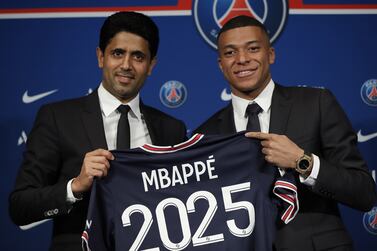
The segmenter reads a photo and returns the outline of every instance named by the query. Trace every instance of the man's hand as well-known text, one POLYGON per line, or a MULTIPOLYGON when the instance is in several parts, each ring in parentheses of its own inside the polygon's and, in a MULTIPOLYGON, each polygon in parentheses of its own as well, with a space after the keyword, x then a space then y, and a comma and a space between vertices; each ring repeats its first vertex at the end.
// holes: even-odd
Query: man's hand
POLYGON ((95 177, 103 177, 107 176, 108 170, 110 166, 109 161, 114 159, 114 156, 109 151, 102 149, 99 149, 86 153, 81 169, 80 174, 73 180, 72 185, 72 191, 75 196, 79 195, 84 192, 89 190, 92 184, 95 177))
POLYGON ((304 155, 304 150, 299 147, 286 136, 284 135, 273 134, 258 132, 248 132, 244 135, 249 138, 253 138, 260 139, 262 147, 262 153, 265 153, 265 160, 281 168, 296 168, 296 160, 304 155))

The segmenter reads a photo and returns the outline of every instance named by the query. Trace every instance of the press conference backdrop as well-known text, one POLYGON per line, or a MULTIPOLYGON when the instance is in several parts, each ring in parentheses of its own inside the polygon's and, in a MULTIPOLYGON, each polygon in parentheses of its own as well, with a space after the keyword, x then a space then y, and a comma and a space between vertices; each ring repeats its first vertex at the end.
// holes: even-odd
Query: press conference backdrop
MULTIPOLYGON (((8 215, 8 195, 13 187, 27 139, 37 111, 41 105, 49 102, 86 95, 100 85, 101 73, 97 66, 95 49, 98 44, 99 29, 105 17, 118 10, 135 10, 150 15, 160 28, 161 41, 158 57, 158 63, 141 93, 143 101, 185 121, 191 131, 210 115, 229 101, 229 88, 218 67, 214 41, 219 28, 230 16, 241 13, 254 15, 267 25, 276 51, 276 61, 272 68, 273 79, 280 84, 293 86, 302 85, 330 89, 336 96, 348 115, 356 132, 358 132, 359 146, 372 174, 376 178, 377 160, 377 0, 276 0, 272 1, 222 0, 91 0, 61 0, 55 1, 41 0, 25 1, 1 0, 0 5, 0 86, 1 128, 0 223, 0 250, 47 250, 51 232, 51 221, 23 231, 13 224, 8 215)), ((364 213, 342 206, 341 210, 348 229, 354 239, 356 250, 377 250, 377 204, 370 212, 364 213)))

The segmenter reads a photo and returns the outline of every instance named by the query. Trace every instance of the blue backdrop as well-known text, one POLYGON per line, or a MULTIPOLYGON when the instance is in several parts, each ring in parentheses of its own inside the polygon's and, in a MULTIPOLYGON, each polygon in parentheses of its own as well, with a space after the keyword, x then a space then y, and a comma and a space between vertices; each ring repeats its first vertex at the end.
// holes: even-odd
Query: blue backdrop
MULTIPOLYGON (((158 57, 158 63, 142 92, 143 101, 185 121, 188 129, 194 129, 210 115, 225 104, 229 89, 218 68, 216 51, 209 42, 221 23, 222 18, 230 15, 227 10, 236 4, 246 7, 246 13, 251 8, 258 17, 267 23, 275 38, 273 44, 276 50, 276 61, 272 68, 273 80, 284 85, 304 85, 328 88, 334 93, 348 115, 359 137, 359 146, 375 179, 377 166, 375 158, 377 146, 377 0, 278 0, 272 1, 222 0, 158 0, 91 0, 67 0, 51 1, 45 0, 23 1, 2 0, 0 4, 0 35, 1 116, 0 129, 2 160, 0 183, 0 250, 47 250, 51 232, 51 223, 45 223, 25 231, 13 224, 8 215, 8 196, 13 187, 27 138, 38 108, 45 103, 84 95, 97 87, 101 79, 101 73, 97 66, 95 50, 98 43, 99 30, 105 17, 117 10, 138 10, 150 15, 160 28, 161 41, 158 57), (186 91, 179 89, 178 95, 186 95, 186 100, 181 103, 174 102, 168 108, 160 99, 160 90, 167 81, 178 81, 185 86, 186 91)), ((356 250, 377 250, 377 205, 369 213, 363 213, 345 207, 341 208, 347 227, 355 242, 356 250)))

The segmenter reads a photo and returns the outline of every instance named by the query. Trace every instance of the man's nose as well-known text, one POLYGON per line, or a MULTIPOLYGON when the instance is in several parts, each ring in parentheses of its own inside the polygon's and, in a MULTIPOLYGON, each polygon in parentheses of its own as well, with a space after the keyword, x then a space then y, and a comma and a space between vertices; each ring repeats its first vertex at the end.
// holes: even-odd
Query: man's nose
POLYGON ((123 59, 121 63, 121 68, 124 70, 129 70, 131 67, 131 57, 128 55, 126 55, 123 59))
POLYGON ((244 64, 250 62, 250 59, 248 53, 243 51, 239 51, 237 55, 237 63, 242 64, 244 64))

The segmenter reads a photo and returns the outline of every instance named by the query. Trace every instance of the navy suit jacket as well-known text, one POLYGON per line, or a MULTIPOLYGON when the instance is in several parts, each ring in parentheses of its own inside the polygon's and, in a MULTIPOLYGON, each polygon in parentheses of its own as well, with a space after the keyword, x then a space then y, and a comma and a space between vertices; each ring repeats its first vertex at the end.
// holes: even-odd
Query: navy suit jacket
MULTIPOLYGON (((66 201, 66 187, 69 180, 79 175, 85 154, 99 148, 107 149, 103 123, 97 90, 90 95, 76 99, 68 100, 42 106, 38 113, 32 130, 28 138, 26 149, 21 167, 16 180, 15 187, 9 198, 9 210, 12 220, 18 225, 22 225, 48 218, 53 218, 53 230, 51 250, 81 250, 81 235, 84 228, 90 194, 85 194, 83 199, 70 206, 66 201)), ((153 144, 158 145, 173 145, 186 140, 186 128, 184 123, 158 110, 140 103, 140 110, 143 115, 153 144)))
MULTIPOLYGON (((367 211, 372 208, 376 200, 375 184, 357 147, 357 138, 347 117, 333 95, 327 89, 295 87, 284 87, 276 84, 272 97, 269 133, 285 135, 307 152, 315 153, 320 158, 320 170, 315 185, 310 187, 298 182, 298 196, 300 204, 299 213, 293 221, 287 225, 279 225, 278 235, 276 245, 276 250, 292 250, 303 251, 320 250, 345 246, 352 246, 352 242, 342 222, 338 207, 338 202, 359 210, 367 211)), ((236 132, 233 115, 233 109, 231 103, 216 113, 194 131, 207 134, 230 134, 236 132)))

